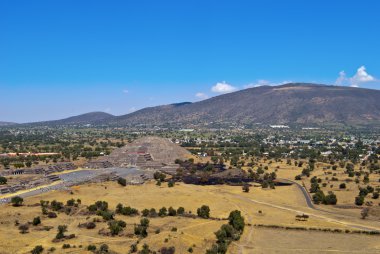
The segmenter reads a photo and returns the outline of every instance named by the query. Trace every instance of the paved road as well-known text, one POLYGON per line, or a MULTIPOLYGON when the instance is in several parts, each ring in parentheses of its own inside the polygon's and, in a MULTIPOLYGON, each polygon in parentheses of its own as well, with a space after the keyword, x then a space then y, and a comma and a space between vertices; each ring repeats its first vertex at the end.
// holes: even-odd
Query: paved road
POLYGON ((298 183, 292 180, 288 179, 284 179, 278 178, 279 181, 283 180, 291 182, 295 185, 300 189, 304 196, 308 207, 313 209, 317 209, 316 208, 313 203, 309 194, 305 188, 298 183))
MULTIPOLYGON (((24 191, 20 194, 15 193, 14 197, 15 196, 19 196, 24 198, 41 194, 47 192, 57 190, 65 190, 72 186, 78 185, 83 183, 88 182, 97 177, 104 174, 114 174, 121 177, 125 177, 138 178, 142 175, 151 175, 152 173, 145 170, 141 170, 136 168, 104 168, 102 169, 89 169, 65 173, 58 175, 60 179, 59 183, 56 182, 51 185, 38 188, 28 191, 24 191)), ((11 197, 8 198, 0 199, 0 205, 6 203, 10 203, 11 197)))

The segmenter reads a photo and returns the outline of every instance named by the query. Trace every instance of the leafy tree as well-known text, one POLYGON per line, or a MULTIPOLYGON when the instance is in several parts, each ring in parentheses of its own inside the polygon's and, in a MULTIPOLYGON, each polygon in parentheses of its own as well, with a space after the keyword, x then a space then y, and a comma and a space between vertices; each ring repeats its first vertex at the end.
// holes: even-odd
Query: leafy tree
POLYGON ((92 251, 92 252, 96 251, 96 246, 94 245, 88 245, 87 248, 88 251, 92 251))
POLYGON ((228 218, 229 222, 230 225, 234 227, 233 228, 241 232, 244 230, 245 223, 244 221, 244 217, 242 216, 240 211, 236 210, 235 210, 231 212, 228 218))
POLYGON ((142 216, 147 217, 149 216, 149 210, 148 209, 144 209, 143 211, 142 209, 142 216))
POLYGON ((206 219, 210 217, 210 210, 209 206, 206 205, 202 205, 201 207, 197 209, 197 215, 202 218, 205 218, 206 219))
POLYGON ((158 215, 161 217, 163 217, 167 215, 167 211, 166 207, 162 207, 159 211, 158 215))
POLYGON ((0 185, 3 185, 7 183, 7 178, 6 178, 2 176, 0 176, 0 185))
POLYGON ((41 225, 41 221, 40 217, 35 217, 33 220, 32 224, 35 226, 39 225, 40 223, 41 225))
POLYGON ((179 207, 177 210, 177 214, 179 215, 183 215, 185 213, 185 209, 183 207, 179 207))
POLYGON ((99 249, 100 253, 108 253, 109 252, 109 248, 107 244, 102 244, 99 249))
POLYGON ((361 212, 361 218, 364 219, 367 217, 368 217, 369 213, 369 209, 370 208, 366 207, 362 209, 361 212))
POLYGON ((19 197, 20 196, 16 196, 11 198, 11 203, 14 205, 12 206, 18 207, 22 205, 23 203, 23 198, 19 197))
POLYGON ((61 239, 65 237, 64 234, 66 231, 67 233, 67 225, 59 225, 58 228, 58 232, 55 238, 57 239, 61 239))
POLYGON ((140 221, 140 225, 144 227, 148 227, 150 222, 149 219, 145 218, 142 218, 140 221))
POLYGON ((362 206, 364 203, 364 196, 358 196, 356 197, 355 198, 355 204, 359 206, 362 206))
POLYGON ((125 186, 127 185, 127 182, 125 178, 119 177, 117 181, 120 185, 125 186))
POLYGON ((335 205, 337 202, 337 198, 335 194, 331 191, 330 192, 329 190, 328 195, 326 195, 323 201, 324 204, 329 205, 335 205))
POLYGON ((36 246, 35 246, 31 252, 33 254, 41 254, 43 252, 44 248, 40 245, 36 246))
POLYGON ((123 229, 126 225, 127 224, 123 221, 110 221, 108 224, 110 231, 112 235, 113 236, 118 235, 123 229))
POLYGON ((171 216, 176 216, 177 212, 173 207, 169 207, 168 211, 168 215, 171 216))
POLYGON ((249 193, 248 192, 250 191, 250 187, 249 184, 244 184, 242 187, 243 192, 249 193))

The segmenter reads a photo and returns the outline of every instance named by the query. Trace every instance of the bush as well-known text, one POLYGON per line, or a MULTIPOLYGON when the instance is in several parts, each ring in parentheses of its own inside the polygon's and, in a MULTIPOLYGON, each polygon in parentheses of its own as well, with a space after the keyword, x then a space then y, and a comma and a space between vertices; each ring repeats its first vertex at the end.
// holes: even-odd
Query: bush
POLYGON ((229 222, 230 225, 234 227, 233 228, 241 232, 244 230, 245 222, 244 223, 244 218, 245 217, 241 216, 241 212, 237 210, 231 212, 228 218, 229 222))
POLYGON ((166 175, 162 173, 157 171, 157 172, 154 173, 154 179, 159 181, 162 182, 165 180, 166 176, 166 175))
POLYGON ((327 193, 329 194, 327 195, 326 195, 323 201, 324 204, 329 205, 336 205, 337 201, 337 199, 336 195, 332 192, 331 191, 327 193))
POLYGON ((142 218, 140 221, 140 225, 146 227, 148 227, 150 222, 149 219, 145 218, 142 218))
POLYGON ((94 245, 88 245, 87 250, 90 251, 95 251, 96 250, 96 246, 94 245))
POLYGON ((134 229, 135 236, 136 235, 138 235, 142 237, 147 237, 148 234, 147 229, 146 227, 140 225, 136 225, 134 229))
POLYGON ((3 185, 7 183, 7 178, 6 178, 2 176, 0 176, 0 185, 3 185))
POLYGON ((48 214, 48 218, 57 218, 57 214, 54 212, 49 212, 48 214))
POLYGON ((88 209, 90 212, 103 211, 107 211, 108 209, 108 203, 105 201, 98 201, 94 204, 89 206, 88 209))
POLYGON ((357 196, 355 199, 355 204, 359 206, 362 206, 364 203, 364 196, 357 196))
POLYGON ((171 216, 176 216, 177 212, 173 207, 169 207, 168 211, 168 215, 171 216))
POLYGON ((36 246, 35 246, 33 250, 30 252, 33 254, 41 254, 43 252, 44 248, 40 245, 36 246))
POLYGON ((21 234, 29 233, 28 232, 29 228, 28 224, 23 224, 19 226, 18 229, 19 229, 21 234))
POLYGON ((127 185, 127 182, 125 178, 119 177, 117 181, 120 185, 125 186, 127 185))
POLYGON ((166 207, 162 207, 159 211, 158 215, 161 217, 163 217, 167 215, 167 211, 166 207))
POLYGON ((100 253, 107 253, 109 250, 109 248, 107 244, 102 244, 99 249, 100 253))
POLYGON ((149 210, 148 209, 144 209, 143 211, 142 209, 142 216, 147 217, 149 216, 149 210))
POLYGON ((23 198, 19 197, 20 196, 16 196, 11 198, 11 202, 13 206, 18 207, 22 205, 23 203, 23 198))
POLYGON ((112 236, 117 235, 122 231, 125 226, 126 228, 126 223, 123 221, 112 221, 108 223, 110 231, 112 235, 112 236))
POLYGON ((175 252, 175 247, 163 247, 160 249, 160 253, 163 254, 174 254, 175 252))
POLYGON ((40 223, 41 225, 41 221, 40 217, 35 217, 33 220, 32 224, 35 226, 39 225, 40 223))
POLYGON ((341 183, 339 186, 340 189, 346 189, 346 184, 345 183, 341 183))
POLYGON ((183 207, 179 207, 177 210, 177 214, 179 215, 183 215, 185 213, 185 209, 183 207))
POLYGON ((64 234, 66 231, 67 233, 67 226, 65 225, 59 225, 58 228, 58 232, 55 238, 57 239, 61 239, 65 237, 64 234))
POLYGON ((107 211, 99 211, 98 210, 97 215, 102 217, 104 219, 102 220, 110 221, 108 220, 112 220, 114 219, 114 215, 113 212, 107 211))
POLYGON ((62 249, 66 249, 71 248, 71 245, 69 244, 63 244, 62 249))
POLYGON ((135 243, 131 245, 130 248, 130 253, 136 253, 138 249, 137 246, 137 244, 135 243))

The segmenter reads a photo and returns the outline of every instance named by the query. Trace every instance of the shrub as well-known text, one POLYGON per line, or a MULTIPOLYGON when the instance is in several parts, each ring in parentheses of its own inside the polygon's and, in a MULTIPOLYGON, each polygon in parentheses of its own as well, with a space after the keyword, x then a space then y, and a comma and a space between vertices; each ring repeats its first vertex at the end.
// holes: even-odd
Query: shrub
POLYGON ((112 221, 108 223, 110 231, 113 236, 116 235, 118 235, 123 229, 126 225, 127 224, 123 221, 112 221))
POLYGON ((48 214, 48 218, 57 218, 57 214, 54 212, 49 212, 48 214))
POLYGON ((233 228, 241 232, 244 230, 245 222, 244 223, 244 218, 245 217, 241 216, 241 212, 237 210, 231 212, 228 218, 229 222, 230 225, 234 227, 233 228))
POLYGON ((41 221, 40 217, 35 217, 33 220, 32 224, 35 226, 39 225, 40 223, 41 225, 41 221))
POLYGON ((185 209, 183 207, 179 207, 177 210, 177 214, 179 215, 183 215, 185 213, 185 209))
POLYGON ((362 206, 364 202, 364 197, 362 196, 359 196, 355 197, 355 204, 359 206, 362 206))
POLYGON ((346 189, 346 184, 345 183, 341 183, 339 186, 340 189, 346 189))
POLYGON ((117 181, 120 185, 125 186, 127 185, 127 182, 125 178, 119 177, 117 181))
POLYGON ((158 215, 161 217, 163 217, 167 215, 167 211, 166 207, 162 207, 159 211, 158 215))
POLYGON ((140 225, 144 227, 148 227, 150 222, 149 219, 145 218, 142 218, 140 221, 140 225))
POLYGON ((177 212, 173 207, 169 207, 168 211, 168 215, 171 216, 176 216, 177 212))
POLYGON ((66 231, 67 233, 67 226, 65 225, 59 225, 58 228, 58 232, 55 238, 57 239, 61 239, 65 237, 64 234, 66 231))
POLYGON ((174 254, 175 252, 175 247, 163 247, 160 249, 160 253, 163 254, 174 254))
POLYGON ((19 197, 20 196, 16 196, 11 198, 11 202, 13 206, 18 207, 22 205, 23 203, 23 198, 19 197))
POLYGON ((35 246, 33 250, 30 252, 33 254, 41 254, 43 252, 44 248, 40 245, 36 246, 35 246))
POLYGON ((7 183, 7 178, 6 178, 2 176, 0 176, 0 185, 3 185, 7 183))
POLYGON ((62 249, 66 249, 71 248, 71 245, 69 244, 63 244, 62 249))
POLYGON ((99 249, 100 253, 107 253, 109 250, 109 248, 107 244, 102 244, 99 249))
POLYGON ((28 224, 23 224, 19 226, 18 229, 19 229, 21 234, 25 234, 28 233, 29 228, 28 224))
POLYGON ((149 216, 149 210, 148 209, 144 209, 143 211, 142 209, 142 216, 147 217, 149 216))
POLYGON ((88 245, 87 248, 88 251, 95 251, 96 250, 96 246, 94 245, 88 245))

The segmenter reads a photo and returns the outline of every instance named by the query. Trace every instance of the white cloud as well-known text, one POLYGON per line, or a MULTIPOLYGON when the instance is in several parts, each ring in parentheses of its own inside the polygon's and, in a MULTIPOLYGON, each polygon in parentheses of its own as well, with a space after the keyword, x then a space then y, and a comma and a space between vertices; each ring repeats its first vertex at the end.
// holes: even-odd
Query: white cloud
POLYGON ((340 86, 345 85, 353 87, 358 87, 363 83, 374 81, 376 81, 376 79, 374 77, 367 73, 365 66, 362 66, 358 68, 356 73, 353 77, 349 78, 344 71, 342 71, 339 73, 339 77, 336 79, 335 84, 340 86))
POLYGON ((196 97, 202 100, 208 99, 210 97, 206 94, 201 92, 199 92, 195 94, 196 97))
POLYGON ((365 66, 361 66, 357 71, 355 75, 350 79, 351 83, 351 86, 356 87, 358 87, 360 83, 363 83, 373 81, 375 80, 375 78, 367 73, 365 66))
POLYGON ((264 86, 276 86, 285 84, 293 82, 291 81, 273 82, 266 80, 258 80, 257 82, 251 83, 244 86, 245 89, 250 88, 264 86))
POLYGON ((343 85, 347 85, 347 81, 348 81, 345 71, 340 71, 339 73, 339 77, 336 79, 335 84, 336 85, 342 86, 343 85))
POLYGON ((132 107, 127 111, 130 113, 135 112, 137 110, 136 107, 132 107))
POLYGON ((224 81, 223 82, 219 82, 212 87, 211 90, 212 92, 219 93, 229 93, 237 90, 237 88, 229 84, 224 81))
POLYGON ((130 91, 126 89, 125 88, 122 92, 126 94, 130 93, 128 92, 130 91))

